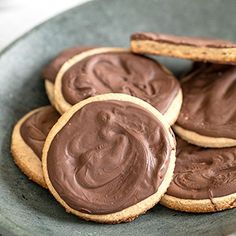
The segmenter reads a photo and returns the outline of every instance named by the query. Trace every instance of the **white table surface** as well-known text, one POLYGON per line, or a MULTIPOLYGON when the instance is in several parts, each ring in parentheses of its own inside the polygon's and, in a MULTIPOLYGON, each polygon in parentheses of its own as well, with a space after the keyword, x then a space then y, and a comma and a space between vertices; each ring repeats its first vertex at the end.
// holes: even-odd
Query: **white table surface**
POLYGON ((57 14, 75 6, 83 3, 89 0, 0 0, 0 50, 1 50, 8 45, 17 38, 35 26, 57 14))

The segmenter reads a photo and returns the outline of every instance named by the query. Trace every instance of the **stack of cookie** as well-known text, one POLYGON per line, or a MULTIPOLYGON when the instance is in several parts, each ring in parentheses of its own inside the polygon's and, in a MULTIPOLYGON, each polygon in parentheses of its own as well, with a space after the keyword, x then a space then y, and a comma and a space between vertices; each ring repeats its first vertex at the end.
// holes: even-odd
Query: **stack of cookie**
POLYGON ((153 54, 170 56, 197 61, 193 65, 192 70, 188 73, 180 80, 183 93, 183 101, 182 108, 176 123, 173 128, 176 133, 181 138, 177 138, 177 148, 175 172, 172 182, 161 202, 165 206, 178 210, 190 212, 213 212, 235 207, 236 205, 236 87, 236 66, 231 64, 236 64, 236 44, 227 41, 197 38, 191 38, 157 34, 151 33, 137 33, 132 36, 131 40, 132 50, 138 53, 153 53, 153 54))
POLYGON ((236 206, 236 190, 233 185, 236 181, 236 151, 234 147, 236 140, 234 133, 236 117, 233 100, 236 95, 236 79, 234 75, 234 65, 222 65, 236 62, 236 45, 225 41, 188 38, 147 33, 138 33, 131 36, 131 49, 103 47, 78 47, 65 50, 54 59, 43 71, 46 90, 51 106, 41 107, 25 115, 16 125, 13 131, 11 149, 15 162, 28 177, 49 190, 60 204, 68 211, 86 220, 107 223, 115 223, 131 221, 151 208, 160 201, 165 206, 182 211, 199 212, 217 211, 236 206), (197 62, 189 73, 179 82, 172 73, 157 61, 142 55, 150 53, 185 58, 199 61, 220 63, 214 64, 197 62), (171 126, 181 138, 175 139, 171 126))

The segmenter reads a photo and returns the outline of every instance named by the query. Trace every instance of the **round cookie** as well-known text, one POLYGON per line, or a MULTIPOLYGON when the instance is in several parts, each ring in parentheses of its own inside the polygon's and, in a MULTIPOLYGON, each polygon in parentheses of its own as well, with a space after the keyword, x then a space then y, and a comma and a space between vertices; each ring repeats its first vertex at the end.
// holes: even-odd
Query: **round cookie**
POLYGON ((66 111, 73 105, 89 97, 112 92, 117 93, 123 93, 138 97, 150 103, 164 115, 170 124, 173 124, 177 119, 182 103, 182 92, 178 81, 168 70, 154 60, 146 57, 140 56, 130 53, 127 49, 119 48, 96 48, 80 53, 64 63, 57 75, 54 90, 55 105, 58 111, 62 114, 66 111))
POLYGON ((229 41, 217 39, 203 38, 195 37, 179 36, 163 34, 147 32, 141 32, 139 33, 134 33, 131 37, 131 49, 133 52, 143 54, 143 53, 160 55, 180 58, 185 59, 190 59, 196 61, 211 62, 223 64, 236 64, 236 44, 229 41))
POLYGON ((43 146, 47 135, 52 127, 56 122, 60 116, 54 108, 50 106, 44 106, 46 107, 41 107, 30 112, 20 119, 15 126, 12 134, 11 151, 15 162, 18 166, 29 178, 43 187, 47 188, 43 175, 42 170, 41 159, 43 146))
POLYGON ((82 101, 74 106, 60 118, 49 134, 44 145, 42 162, 44 175, 48 188, 57 200, 66 210, 84 219, 104 223, 118 223, 131 221, 155 205, 164 194, 171 181, 175 160, 175 140, 174 135, 169 125, 160 113, 153 107, 140 99, 124 94, 107 94, 91 97, 82 101))
POLYGON ((161 200, 161 204, 170 208, 181 211, 201 213, 206 212, 215 212, 236 207, 236 147, 217 149, 207 149, 190 144, 179 138, 177 138, 176 164, 173 179, 166 193, 161 200))
POLYGON ((92 47, 88 47, 82 46, 80 47, 75 47, 67 49, 62 52, 53 60, 45 67, 42 73, 43 78, 45 81, 45 86, 46 92, 48 96, 49 100, 52 105, 54 105, 54 85, 56 77, 57 74, 63 64, 68 60, 74 56, 82 52, 94 48, 92 47))
POLYGON ((205 147, 211 147, 215 148, 224 147, 236 146, 236 108, 235 104, 236 92, 236 66, 231 65, 209 64, 199 63, 188 75, 181 80, 181 84, 184 98, 180 114, 174 127, 175 132, 184 139, 193 144, 205 147))

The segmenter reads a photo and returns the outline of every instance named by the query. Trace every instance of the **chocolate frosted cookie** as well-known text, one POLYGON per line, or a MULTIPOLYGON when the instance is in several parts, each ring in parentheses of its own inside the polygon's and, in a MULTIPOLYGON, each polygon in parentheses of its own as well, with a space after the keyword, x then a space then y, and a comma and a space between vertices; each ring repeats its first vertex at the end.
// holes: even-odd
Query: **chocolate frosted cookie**
POLYGON ((37 109, 30 112, 26 115, 18 122, 14 128, 12 136, 11 150, 14 158, 15 162, 24 173, 31 179, 43 187, 47 188, 46 184, 43 177, 41 162, 42 152, 43 146, 46 139, 47 135, 52 127, 57 121, 60 116, 54 108, 50 106, 46 106, 37 109))
MULTIPOLYGON (((165 115, 170 124, 174 123, 179 113, 182 101, 182 93, 179 83, 173 75, 164 67, 154 60, 146 57, 140 56, 130 53, 127 49, 117 48, 95 48, 80 53, 65 62, 57 74, 55 84, 54 91, 55 105, 59 112, 63 113, 68 110, 71 106, 87 98, 100 94, 111 93, 123 93, 138 97, 148 102, 158 109, 161 113, 165 115)), ((53 78, 50 76, 44 76, 47 78, 53 78)))
POLYGON ((82 101, 74 106, 62 116, 50 132, 45 143, 42 162, 44 175, 48 188, 57 200, 66 210, 84 219, 105 223, 116 223, 130 221, 144 213, 156 204, 169 186, 173 174, 175 159, 175 139, 169 125, 160 113, 153 107, 140 99, 124 94, 106 94, 92 97, 82 101))
POLYGON ((147 32, 140 33, 134 33, 131 37, 131 50, 136 53, 141 53, 154 54, 193 60, 196 61, 212 62, 225 64, 236 63, 236 44, 229 41, 221 40, 217 39, 203 38, 194 37, 178 36, 147 32))
POLYGON ((236 108, 235 104, 236 92, 236 66, 230 65, 208 64, 198 63, 188 75, 181 80, 181 84, 183 92, 183 103, 180 114, 176 123, 174 126, 175 131, 184 139, 191 143, 205 147, 227 147, 236 145, 236 108))
POLYGON ((161 200, 161 204, 173 209, 182 211, 193 212, 214 212, 236 207, 236 147, 217 149, 208 149, 192 145, 181 139, 177 138, 176 164, 173 179, 167 192, 161 200))
POLYGON ((65 50, 62 52, 44 68, 42 75, 45 80, 45 86, 48 97, 52 105, 54 104, 54 85, 57 74, 60 69, 64 63, 70 59, 74 56, 78 54, 87 50, 92 49, 92 47, 74 47, 65 50))

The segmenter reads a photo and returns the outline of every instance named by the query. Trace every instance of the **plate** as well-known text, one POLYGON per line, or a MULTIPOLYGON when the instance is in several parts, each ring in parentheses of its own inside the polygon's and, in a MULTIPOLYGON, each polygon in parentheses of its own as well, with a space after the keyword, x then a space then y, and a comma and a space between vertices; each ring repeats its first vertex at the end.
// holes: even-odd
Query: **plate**
MULTIPOLYGON (((236 20, 236 0, 225 1, 219 0, 148 0, 119 0, 101 0, 87 3, 60 14, 30 31, 3 51, 0 56, 0 82, 1 86, 0 93, 0 145, 1 149, 0 160, 0 231, 2 235, 105 235, 111 234, 116 235, 142 235, 146 234, 155 235, 221 235, 230 234, 236 231, 236 209, 212 214, 190 214, 173 211, 158 205, 144 215, 130 223, 115 225, 102 225, 81 220, 71 214, 67 214, 48 192, 30 181, 21 173, 15 165, 9 151, 10 147, 10 139, 13 125, 19 118, 32 109, 48 103, 41 77, 41 69, 59 52, 63 49, 75 45, 85 45, 128 46, 130 33, 138 31, 153 31, 178 34, 218 37, 231 40, 236 40, 235 24, 236 20)), ((189 61, 165 58, 159 59, 178 75, 184 71, 189 65, 189 61)))

